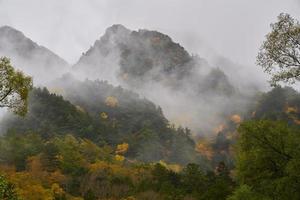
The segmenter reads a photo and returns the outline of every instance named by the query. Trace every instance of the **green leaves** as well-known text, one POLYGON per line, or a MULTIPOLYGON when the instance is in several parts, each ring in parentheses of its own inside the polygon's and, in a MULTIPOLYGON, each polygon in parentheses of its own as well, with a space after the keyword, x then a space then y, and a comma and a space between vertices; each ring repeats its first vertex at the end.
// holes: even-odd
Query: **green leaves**
POLYGON ((3 200, 19 200, 19 199, 14 188, 14 185, 8 182, 4 177, 5 176, 0 175, 0 199, 3 200))
POLYGON ((266 36, 266 41, 262 45, 259 53, 257 57, 257 64, 261 66, 264 70, 266 72, 272 75, 272 77, 270 81, 271 85, 276 85, 280 82, 290 83, 294 83, 300 80, 300 26, 299 22, 294 19, 288 14, 281 13, 278 17, 278 22, 271 24, 272 31, 266 36))
POLYGON ((240 136, 237 148, 237 174, 241 184, 245 184, 251 187, 254 192, 271 199, 296 199, 300 198, 300 194, 297 188, 299 188, 300 175, 299 171, 300 159, 300 150, 299 146, 300 138, 300 131, 299 127, 293 127, 284 122, 276 121, 263 120, 259 121, 251 121, 243 123, 239 129, 240 136))
POLYGON ((15 71, 11 64, 9 59, 5 57, 1 57, 3 58, 0 58, 0 107, 7 107, 17 114, 23 116, 27 113, 28 95, 29 92, 32 88, 32 81, 31 77, 25 76, 22 72, 18 71, 15 71))
POLYGON ((232 196, 231 196, 226 200, 270 200, 270 198, 267 198, 260 195, 252 191, 252 188, 247 185, 241 185, 240 187, 236 189, 232 196))

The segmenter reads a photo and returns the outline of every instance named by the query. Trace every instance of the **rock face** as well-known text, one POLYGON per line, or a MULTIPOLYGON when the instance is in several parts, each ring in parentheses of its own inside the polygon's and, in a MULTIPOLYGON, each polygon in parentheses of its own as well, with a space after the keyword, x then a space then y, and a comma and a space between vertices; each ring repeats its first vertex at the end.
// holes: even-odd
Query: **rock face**
POLYGON ((144 30, 132 31, 121 25, 114 25, 107 29, 104 35, 98 40, 94 44, 87 52, 82 55, 77 64, 74 65, 74 70, 82 73, 91 78, 100 78, 127 85, 130 88, 139 88, 149 84, 158 83, 164 86, 177 89, 187 82, 198 88, 196 91, 201 92, 204 90, 203 85, 209 87, 209 84, 203 82, 208 80, 212 85, 210 89, 217 90, 221 88, 215 86, 224 84, 232 93, 233 89, 224 73, 209 66, 205 60, 195 56, 191 56, 180 44, 176 43, 168 36, 159 32, 155 31, 144 30), (207 73, 199 74, 203 67, 207 73))
POLYGON ((26 37, 23 33, 11 27, 7 26, 2 26, 4 27, 0 27, 0 56, 5 56, 10 58, 13 65, 17 68, 32 76, 33 76, 34 82, 38 84, 43 84, 51 80, 54 76, 59 76, 65 72, 69 69, 69 64, 57 55, 46 48, 37 44, 30 39, 26 37))
POLYGON ((173 84, 174 84, 190 72, 192 65, 189 65, 193 60, 186 50, 178 44, 173 42, 170 37, 159 32, 146 30, 132 31, 121 25, 113 25, 112 27, 108 28, 103 36, 84 54, 82 56, 74 67, 74 69, 87 73, 89 77, 93 76, 106 78, 102 75, 105 74, 108 79, 114 79, 132 86, 140 85, 140 82, 150 81, 169 82, 172 80, 173 84))
POLYGON ((127 29, 121 25, 113 25, 112 27, 108 28, 103 36, 99 40, 95 41, 94 45, 85 53, 81 56, 79 60, 73 67, 73 69, 76 73, 77 77, 93 79, 100 79, 107 80, 111 82, 116 84, 118 82, 117 78, 119 71, 119 64, 121 52, 120 51, 120 46, 124 41, 128 41, 131 31, 127 29))

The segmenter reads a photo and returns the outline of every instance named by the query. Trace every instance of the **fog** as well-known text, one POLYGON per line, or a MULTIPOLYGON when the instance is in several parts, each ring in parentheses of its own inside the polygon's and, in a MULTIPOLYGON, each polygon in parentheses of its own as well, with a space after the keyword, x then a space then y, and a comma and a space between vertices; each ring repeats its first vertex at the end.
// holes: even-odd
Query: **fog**
MULTIPOLYGON (((8 0, 0 0, 0 26, 8 25, 21 31, 28 37, 39 44, 48 48, 71 64, 75 64, 79 59, 105 32, 107 28, 114 24, 122 24, 131 30, 145 29, 150 30, 156 30, 170 36, 174 42, 179 43, 191 54, 195 54, 208 63, 201 63, 191 76, 184 79, 180 89, 175 92, 166 86, 164 82, 156 82, 150 79, 138 80, 135 84, 141 87, 136 88, 124 83, 118 76, 123 72, 119 64, 121 53, 117 50, 99 60, 99 51, 88 61, 99 68, 94 71, 87 67, 87 63, 82 63, 84 70, 74 74, 76 78, 105 79, 116 85, 121 85, 146 97, 162 107, 166 115, 173 123, 190 127, 197 132, 206 132, 226 120, 229 114, 233 114, 249 104, 250 99, 246 100, 250 94, 255 95, 256 89, 263 90, 268 89, 267 80, 268 78, 259 67, 255 65, 255 59, 259 48, 265 36, 270 30, 270 23, 275 21, 279 13, 284 12, 290 13, 295 18, 300 19, 300 0, 267 0, 263 1, 255 0, 190 0, 186 1, 174 0, 162 0, 143 1, 137 0, 125 1, 109 0, 69 1, 65 0, 47 1, 30 0, 26 1, 8 0), (225 72, 229 80, 238 92, 228 96, 214 92, 204 83, 213 69, 219 69, 225 72), (205 92, 194 94, 200 85, 205 92)), ((154 69, 148 73, 146 77, 155 77, 161 72, 154 69)), ((149 47, 145 46, 148 51, 149 55, 155 55, 155 51, 149 47)), ((107 48, 113 49, 115 41, 111 40, 107 48)), ((36 74, 34 78, 39 84, 39 78, 36 74)), ((129 65, 137 65, 134 59, 129 65)), ((129 44, 130 40, 121 38, 129 44)))
POLYGON ((296 18, 300 18, 300 5, 299 0, 197 0, 155 0, 149 1, 131 0, 127 1, 117 0, 88 0, 84 1, 76 0, 71 1, 65 0, 48 1, 30 0, 25 1, 19 0, 0 0, 0 25, 9 25, 23 31, 30 38, 42 45, 47 47, 71 63, 75 63, 82 52, 86 51, 92 43, 102 35, 107 27, 113 24, 122 24, 131 29, 147 28, 163 32, 169 35, 193 53, 208 54, 210 50, 242 64, 253 65, 258 48, 269 29, 270 22, 274 21, 279 13, 284 12, 289 13, 296 18))

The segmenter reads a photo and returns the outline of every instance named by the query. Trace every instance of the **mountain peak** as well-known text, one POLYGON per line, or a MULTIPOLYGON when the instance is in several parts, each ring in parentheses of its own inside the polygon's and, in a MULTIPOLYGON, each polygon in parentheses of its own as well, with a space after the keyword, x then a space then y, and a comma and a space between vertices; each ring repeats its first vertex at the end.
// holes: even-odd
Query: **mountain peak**
POLYGON ((21 32, 10 26, 6 25, 0 27, 0 31, 2 32, 6 31, 7 33, 9 31, 21 33, 21 32))
POLYGON ((35 43, 28 38, 20 31, 10 26, 5 25, 5 26, 0 27, 0 39, 4 40, 8 40, 10 44, 11 43, 18 43, 22 40, 29 40, 33 43, 35 43))
POLYGON ((121 32, 131 32, 131 31, 121 24, 115 24, 111 26, 106 29, 106 34, 116 33, 121 32))
POLYGON ((144 79, 154 80, 169 79, 172 75, 176 80, 180 76, 184 76, 185 72, 189 71, 188 66, 182 67, 191 61, 192 59, 188 52, 179 44, 172 41, 172 40, 169 36, 157 31, 142 29, 137 31, 127 29, 124 25, 116 24, 106 29, 105 34, 98 40, 95 43, 79 60, 78 63, 74 66, 77 70, 81 69, 90 76, 102 76, 104 71, 116 70, 111 74, 126 82, 144 79))
POLYGON ((57 55, 45 47, 39 45, 27 37, 20 31, 12 27, 8 26, 2 26, 0 29, 0 56, 5 56, 10 58, 14 66, 19 69, 30 75, 39 83, 45 83, 49 78, 49 74, 60 74, 67 70, 69 64, 57 55))

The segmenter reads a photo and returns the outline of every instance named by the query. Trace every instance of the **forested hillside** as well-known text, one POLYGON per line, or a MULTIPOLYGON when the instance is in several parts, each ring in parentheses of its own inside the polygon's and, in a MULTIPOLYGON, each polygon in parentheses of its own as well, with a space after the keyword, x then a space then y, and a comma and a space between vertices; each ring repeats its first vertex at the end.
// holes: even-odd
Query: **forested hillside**
MULTIPOLYGON (((0 28, 0 104, 1 111, 0 128, 0 200, 184 200, 281 200, 300 199, 300 94, 297 90, 300 62, 300 23, 287 14, 279 14, 277 23, 271 24, 272 31, 267 36, 257 57, 257 62, 270 76, 270 88, 265 91, 257 89, 252 81, 245 81, 233 74, 227 75, 226 67, 210 65, 203 57, 192 55, 179 44, 163 33, 143 29, 138 31, 130 30, 121 25, 114 25, 108 28, 103 36, 71 67, 62 59, 47 49, 26 38, 24 34, 10 27, 6 26, 0 28), (22 67, 15 67, 15 63, 22 67)), ((227 61, 224 66, 233 64, 227 61)))
MULTIPOLYGON (((70 88, 68 95, 73 104, 56 94, 52 94, 46 89, 34 89, 31 93, 29 99, 29 112, 25 118, 15 117, 10 116, 5 123, 8 129, 7 133, 1 137, 1 170, 17 188, 18 193, 25 198, 32 199, 36 197, 63 199, 72 199, 79 195, 86 199, 109 198, 166 199, 164 198, 179 199, 186 197, 198 199, 223 199, 232 192, 236 184, 230 171, 233 167, 232 150, 238 137, 236 128, 241 122, 236 116, 232 117, 212 142, 206 146, 195 146, 188 129, 178 128, 173 128, 164 117, 161 110, 152 103, 144 99, 140 99, 137 95, 121 88, 116 88, 104 82, 91 81, 81 82, 71 79, 72 83, 63 90, 70 88), (94 94, 93 104, 89 104, 84 97, 94 94), (82 94, 71 90, 72 86, 86 92, 82 94), (134 100, 138 107, 131 107, 129 99, 134 100), (108 101, 104 96, 110 97, 108 101)), ((290 88, 276 88, 270 92, 258 96, 255 110, 267 110, 270 115, 260 116, 256 114, 248 117, 258 120, 267 120, 276 119, 287 120, 297 126, 299 118, 298 105, 293 104, 300 94, 290 88), (278 103, 278 107, 268 108, 268 101, 273 100, 274 94, 281 99, 278 103)), ((256 126, 266 129, 277 125, 267 121, 255 121, 241 124, 240 130, 243 135, 256 126)), ((243 142, 249 143, 252 139, 245 139, 238 141, 240 148, 245 148, 243 142)), ((283 131, 289 131, 288 126, 278 124, 283 131)), ((276 150, 270 149, 269 155, 273 157, 276 150)), ((268 152, 268 146, 257 146, 268 152)), ((238 165, 242 168, 245 164, 240 161, 238 165)), ((297 142, 296 136, 291 136, 297 142)))

